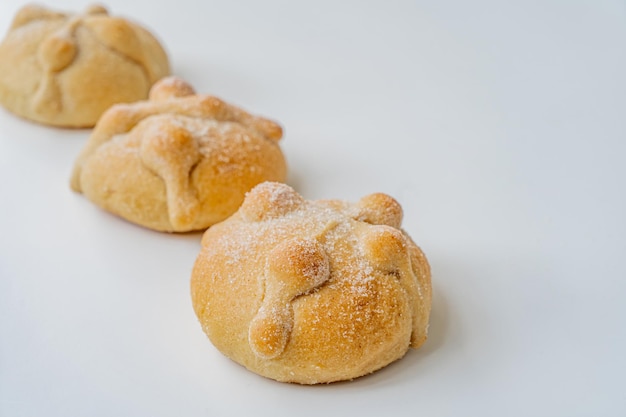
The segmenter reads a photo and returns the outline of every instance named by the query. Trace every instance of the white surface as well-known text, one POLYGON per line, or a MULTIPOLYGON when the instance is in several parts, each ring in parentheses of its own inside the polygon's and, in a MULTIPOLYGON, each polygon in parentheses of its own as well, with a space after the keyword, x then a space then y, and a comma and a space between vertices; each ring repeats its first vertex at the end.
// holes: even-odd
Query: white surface
MULTIPOLYGON (((382 371, 350 383, 311 387, 280 384, 254 375, 219 355, 203 334, 191 309, 188 285, 190 270, 199 248, 200 235, 164 235, 134 226, 103 212, 67 187, 70 168, 89 131, 67 131, 30 124, 0 109, 0 416, 147 416, 308 415, 539 416, 626 416, 626 269, 623 256, 626 249, 626 7, 622 1, 526 1, 354 2, 205 2, 181 0, 157 7, 150 1, 110 0, 107 4, 114 13, 133 17, 155 31, 168 47, 175 71, 203 91, 281 121, 287 132, 282 145, 290 164, 290 183, 307 197, 355 199, 378 190, 395 196, 405 208, 405 227, 427 254, 433 267, 434 299, 430 339, 424 347, 382 371)), ((21 1, 1 0, 0 30, 4 32, 21 1)), ((70 10, 83 9, 81 1, 58 0, 55 6, 70 10)))

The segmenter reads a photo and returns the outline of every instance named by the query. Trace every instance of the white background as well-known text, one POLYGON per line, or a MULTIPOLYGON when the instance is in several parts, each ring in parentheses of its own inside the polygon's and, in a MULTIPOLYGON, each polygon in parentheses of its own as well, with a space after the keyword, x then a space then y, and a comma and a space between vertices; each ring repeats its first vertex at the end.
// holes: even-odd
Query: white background
MULTIPOLYGON (((434 299, 429 342, 380 372, 352 382, 313 387, 283 384, 262 378, 222 357, 203 334, 190 306, 189 277, 201 234, 167 235, 143 229, 107 214, 68 188, 71 166, 90 131, 49 128, 24 121, 0 108, 0 416, 227 416, 231 415, 564 416, 626 416, 626 12, 624 1, 384 1, 248 2, 179 0, 169 2, 109 0, 107 4, 112 13, 132 17, 153 30, 165 44, 175 71, 202 92, 214 94, 256 113, 276 119, 286 128, 283 148, 290 166, 289 183, 308 198, 356 199, 378 190, 395 196, 405 208, 404 227, 423 248, 433 267, 434 299)), ((0 1, 0 31, 5 32, 22 1, 0 1)), ((56 8, 82 10, 82 1, 57 0, 56 8)))

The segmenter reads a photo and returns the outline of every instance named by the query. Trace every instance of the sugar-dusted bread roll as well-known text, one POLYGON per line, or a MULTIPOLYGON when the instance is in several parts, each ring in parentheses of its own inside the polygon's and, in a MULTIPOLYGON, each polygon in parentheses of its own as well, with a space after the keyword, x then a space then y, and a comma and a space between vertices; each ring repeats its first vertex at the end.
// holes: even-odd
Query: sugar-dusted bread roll
POLYGON ((68 14, 56 12, 40 6, 28 5, 19 10, 5 38, 0 45, 0 102, 9 110, 27 119, 46 124, 65 127, 92 127, 105 110, 115 103, 136 101, 146 98, 152 84, 169 73, 169 63, 165 52, 157 40, 146 30, 135 23, 122 18, 110 16, 103 6, 90 6, 82 14, 68 14))
POLYGON ((181 232, 204 229, 226 218, 236 211, 244 199, 245 193, 263 181, 284 181, 286 176, 286 164, 278 143, 282 135, 281 126, 269 120, 254 116, 215 97, 195 94, 192 87, 178 78, 170 77, 161 80, 151 89, 149 101, 115 105, 103 115, 76 161, 70 184, 75 191, 83 193, 97 205, 132 222, 158 231, 181 232))
POLYGON ((256 373, 279 381, 312 384, 352 379, 370 373, 402 357, 410 347, 417 348, 426 341, 431 299, 430 269, 424 254, 401 228, 402 209, 394 199, 384 194, 371 194, 354 204, 338 201, 306 201, 288 185, 266 182, 251 190, 240 208, 232 217, 206 230, 191 278, 191 291, 194 309, 204 330, 214 345, 225 355, 256 373))

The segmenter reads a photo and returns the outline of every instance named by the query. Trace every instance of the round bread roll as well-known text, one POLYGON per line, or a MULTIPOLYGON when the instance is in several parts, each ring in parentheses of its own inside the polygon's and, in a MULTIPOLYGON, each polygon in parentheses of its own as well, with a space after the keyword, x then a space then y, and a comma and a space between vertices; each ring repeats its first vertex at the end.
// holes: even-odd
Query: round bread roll
POLYGON ((246 192, 263 181, 284 181, 286 176, 286 164, 278 143, 282 135, 282 128, 272 121, 251 115, 212 96, 196 95, 192 87, 178 78, 168 77, 156 83, 151 91, 149 100, 130 104, 119 104, 112 107, 103 115, 76 161, 71 180, 71 187, 105 209, 132 222, 158 231, 181 232, 204 229, 223 220, 235 212, 242 202, 246 192))
POLYGON ((0 102, 9 110, 22 117, 45 124, 64 127, 92 127, 103 112, 115 103, 136 101, 146 98, 152 84, 169 73, 169 63, 165 52, 157 40, 145 29, 134 23, 122 18, 110 16, 102 6, 90 6, 81 14, 67 14, 55 12, 39 6, 29 5, 24 7, 17 13, 5 38, 0 45, 0 102))
POLYGON ((430 268, 423 253, 401 228, 402 209, 394 199, 384 194, 372 194, 353 204, 334 200, 306 201, 289 186, 265 181, 250 191, 239 210, 228 219, 208 229, 203 236, 202 247, 192 272, 191 291, 194 309, 205 333, 223 354, 254 372, 279 381, 312 384, 352 379, 375 371, 402 357, 410 347, 417 348, 426 341, 431 299, 430 268))

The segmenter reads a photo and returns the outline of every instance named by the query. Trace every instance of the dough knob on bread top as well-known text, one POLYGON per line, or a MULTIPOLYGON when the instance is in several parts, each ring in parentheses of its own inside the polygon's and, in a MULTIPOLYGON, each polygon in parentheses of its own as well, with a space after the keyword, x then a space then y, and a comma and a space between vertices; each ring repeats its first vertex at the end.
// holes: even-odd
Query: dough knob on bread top
POLYGON ((190 280, 194 309, 205 332, 216 347, 228 357, 261 375, 281 381, 307 384, 324 383, 355 378, 370 373, 402 357, 410 347, 417 348, 426 340, 431 298, 430 269, 422 252, 400 227, 402 212, 400 205, 391 197, 380 193, 367 196, 355 203, 332 200, 307 201, 286 184, 264 182, 250 191, 239 210, 232 216, 207 230, 190 280))

